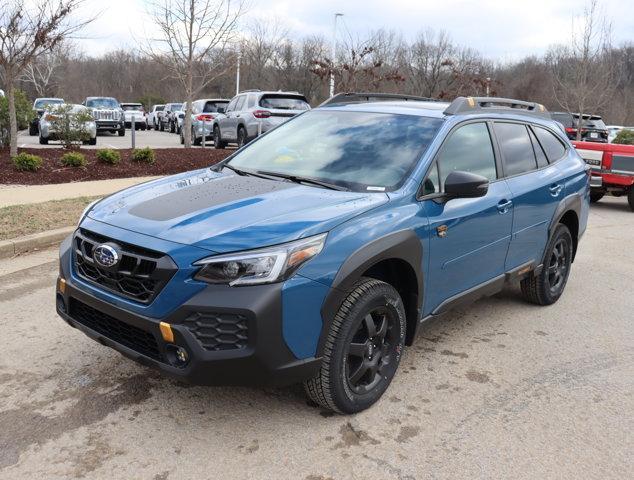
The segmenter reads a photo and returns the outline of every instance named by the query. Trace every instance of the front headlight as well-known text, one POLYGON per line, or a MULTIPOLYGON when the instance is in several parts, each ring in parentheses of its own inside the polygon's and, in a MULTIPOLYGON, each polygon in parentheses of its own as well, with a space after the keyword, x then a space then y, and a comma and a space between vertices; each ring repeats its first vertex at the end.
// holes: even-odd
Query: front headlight
POLYGON ((194 263, 203 267, 196 275, 194 279, 214 284, 245 285, 272 283, 287 279, 303 264, 321 252, 323 248, 327 234, 325 233, 296 241, 261 249, 209 257, 194 263))
POLYGON ((94 206, 100 201, 103 200, 100 198, 90 203, 83 211, 79 219, 77 226, 79 227, 81 223, 94 206))

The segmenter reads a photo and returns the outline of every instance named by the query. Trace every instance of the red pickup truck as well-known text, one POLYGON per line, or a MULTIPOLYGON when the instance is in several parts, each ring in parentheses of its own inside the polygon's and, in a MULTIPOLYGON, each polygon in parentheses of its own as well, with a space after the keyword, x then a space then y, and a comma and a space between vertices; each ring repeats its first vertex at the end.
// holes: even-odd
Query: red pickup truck
POLYGON ((591 202, 597 202, 607 193, 617 197, 627 196, 630 208, 634 211, 634 145, 607 144, 575 141, 574 146, 579 154, 591 168, 591 202))

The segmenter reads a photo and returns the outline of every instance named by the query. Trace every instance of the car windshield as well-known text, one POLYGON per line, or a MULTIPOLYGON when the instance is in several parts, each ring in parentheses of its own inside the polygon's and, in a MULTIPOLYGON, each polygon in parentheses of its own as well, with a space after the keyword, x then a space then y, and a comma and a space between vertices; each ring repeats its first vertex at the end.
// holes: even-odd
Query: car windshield
POLYGON ((310 108, 308 103, 301 97, 292 96, 266 95, 260 99, 260 106, 264 108, 292 110, 307 110, 310 108))
POLYGON ((142 105, 140 104, 122 104, 121 107, 124 111, 139 111, 143 109, 142 105))
POLYGON ((442 123, 441 119, 401 114, 316 110, 301 115, 271 131, 236 154, 228 164, 235 168, 255 172, 265 172, 313 179, 334 184, 357 191, 388 191, 397 188, 411 171, 436 134, 442 123))
POLYGON ((158 105, 156 106, 155 107, 155 111, 162 111, 166 108, 165 107, 164 105, 158 105))
POLYGON ((229 102, 206 102, 204 106, 203 113, 214 113, 218 112, 218 107, 221 107, 226 108, 229 102))
POLYGON ((63 100, 61 99, 40 99, 35 101, 35 108, 38 109, 44 109, 49 106, 54 105, 58 105, 63 104, 63 100))
POLYGON ((100 109, 98 108, 109 109, 115 109, 119 108, 119 104, 115 99, 109 98, 97 98, 93 99, 88 99, 85 105, 90 108, 95 108, 100 109))
POLYGON ((169 109, 172 111, 177 111, 181 109, 183 104, 179 103, 172 103, 174 104, 169 104, 169 109))

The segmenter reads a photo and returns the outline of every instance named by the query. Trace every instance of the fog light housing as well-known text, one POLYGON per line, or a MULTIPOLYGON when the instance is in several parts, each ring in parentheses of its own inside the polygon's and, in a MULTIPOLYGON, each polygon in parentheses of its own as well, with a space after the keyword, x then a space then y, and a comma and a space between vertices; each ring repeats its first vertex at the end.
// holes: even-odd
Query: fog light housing
POLYGON ((183 368, 188 364, 189 360, 189 354, 187 350, 183 347, 174 344, 170 344, 166 346, 166 356, 169 363, 173 366, 179 368, 183 368))
POLYGON ((59 312, 66 313, 66 304, 64 299, 62 295, 58 293, 56 296, 56 305, 57 309, 59 312))

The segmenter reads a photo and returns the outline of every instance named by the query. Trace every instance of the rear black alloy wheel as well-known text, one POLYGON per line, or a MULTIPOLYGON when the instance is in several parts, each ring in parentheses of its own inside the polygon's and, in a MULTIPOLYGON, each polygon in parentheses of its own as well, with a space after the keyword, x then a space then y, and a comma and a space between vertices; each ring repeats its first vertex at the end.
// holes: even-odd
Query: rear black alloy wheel
POLYGON ((375 279, 363 278, 356 283, 351 292, 342 304, 333 321, 324 349, 323 362, 320 372, 316 377, 305 382, 305 389, 309 397, 321 406, 340 413, 356 413, 369 407, 376 402, 387 389, 397 370, 404 346, 406 326, 405 310, 399 294, 391 285, 375 279))
POLYGON ((602 199, 605 194, 604 192, 600 191, 592 191, 590 194, 590 201, 593 203, 595 203, 602 199))
POLYGON ((561 296, 565 288, 570 272, 572 261, 573 244, 572 237, 568 228, 562 224, 558 224, 547 247, 546 253, 542 270, 539 275, 530 274, 530 276, 522 280, 520 284, 522 292, 527 301, 540 305, 549 305, 555 303, 561 296))
POLYGON ((238 130, 237 135, 237 142, 238 148, 240 148, 247 144, 247 135, 246 130, 242 127, 241 126, 238 130))
POLYGON ((213 129, 213 134, 214 148, 217 149, 224 149, 225 145, 221 138, 220 128, 216 125, 213 129))

